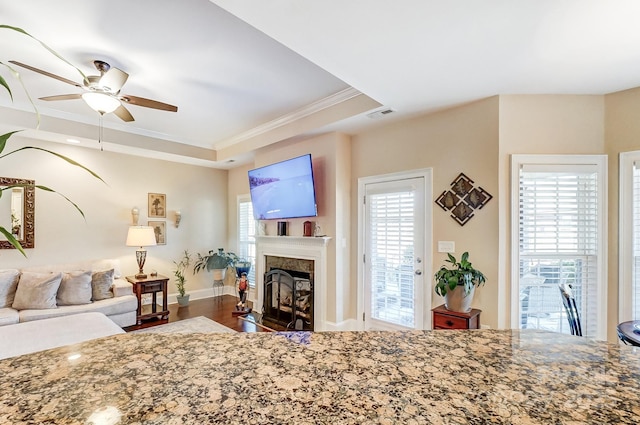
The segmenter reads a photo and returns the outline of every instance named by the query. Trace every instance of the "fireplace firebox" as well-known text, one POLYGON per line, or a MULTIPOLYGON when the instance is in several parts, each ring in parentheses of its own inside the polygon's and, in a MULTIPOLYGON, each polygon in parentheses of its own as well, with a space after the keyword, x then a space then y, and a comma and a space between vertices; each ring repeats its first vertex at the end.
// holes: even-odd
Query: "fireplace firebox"
POLYGON ((278 269, 273 269, 265 274, 264 283, 263 321, 275 323, 288 329, 295 330, 313 330, 313 283, 311 274, 302 272, 278 269))

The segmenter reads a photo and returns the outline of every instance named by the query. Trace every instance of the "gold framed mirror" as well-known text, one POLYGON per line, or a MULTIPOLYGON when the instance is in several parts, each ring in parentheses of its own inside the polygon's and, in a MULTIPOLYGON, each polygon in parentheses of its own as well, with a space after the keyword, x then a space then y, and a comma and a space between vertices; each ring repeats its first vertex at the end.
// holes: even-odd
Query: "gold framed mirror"
MULTIPOLYGON (((20 243, 23 248, 34 248, 35 242, 35 180, 0 177, 0 186, 6 187, 13 186, 10 190, 5 189, 0 198, 0 225, 11 232, 20 243)), ((15 247, 0 233, 0 249, 15 249, 15 247)))

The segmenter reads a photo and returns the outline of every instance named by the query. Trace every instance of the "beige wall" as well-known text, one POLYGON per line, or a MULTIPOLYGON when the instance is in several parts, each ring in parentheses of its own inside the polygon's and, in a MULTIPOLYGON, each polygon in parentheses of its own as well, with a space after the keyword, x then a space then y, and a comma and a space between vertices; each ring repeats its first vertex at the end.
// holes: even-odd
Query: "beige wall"
MULTIPOLYGON (((433 198, 430 204, 433 209, 433 259, 432 270, 438 270, 447 254, 437 253, 437 241, 454 241, 456 245, 455 255, 459 257, 465 251, 470 251, 470 261, 487 276, 487 284, 475 293, 474 307, 482 309, 481 322, 495 328, 497 324, 496 308, 498 293, 497 273, 498 269, 498 169, 498 98, 494 97, 457 108, 385 126, 356 135, 352 139, 352 187, 357 188, 358 178, 416 169, 433 168, 433 198), (482 209, 477 211, 470 221, 461 226, 436 204, 435 200, 461 172, 495 197, 482 209)), ((354 244, 357 239, 357 194, 352 191, 351 238, 354 244)), ((357 298, 356 253, 352 249, 351 299, 357 298)), ((442 304, 443 300, 433 292, 433 280, 430 275, 426 280, 433 297, 433 307, 442 304)))
MULTIPOLYGON (((249 169, 263 166, 310 153, 312 158, 318 208, 318 217, 310 218, 287 219, 289 236, 303 236, 303 221, 310 220, 317 222, 321 227, 322 233, 331 237, 327 250, 328 259, 327 320, 334 323, 340 322, 350 314, 349 308, 354 301, 350 300, 350 286, 344 283, 349 274, 349 262, 344 260, 349 258, 350 241, 349 236, 349 206, 350 182, 349 177, 350 154, 349 137, 341 134, 331 133, 300 141, 286 141, 255 151, 254 164, 229 171, 229 199, 230 246, 237 238, 234 234, 237 228, 237 196, 249 193, 248 179, 246 173, 249 169)), ((265 220, 267 235, 277 235, 277 220, 265 220)), ((256 284, 261 284, 260 277, 256 277, 256 284)))
MULTIPOLYGON (((85 172, 45 153, 34 151, 21 152, 0 160, 0 176, 35 179, 36 183, 48 186, 73 200, 85 212, 86 220, 68 203, 58 195, 42 191, 36 191, 36 229, 35 248, 27 250, 28 258, 24 258, 15 250, 0 250, 0 268, 63 263, 102 258, 120 258, 123 272, 129 275, 137 271, 135 248, 125 246, 127 230, 131 222, 130 208, 137 206, 140 210, 140 224, 147 224, 147 193, 152 192, 167 194, 167 216, 166 220, 167 244, 149 247, 145 271, 153 269, 171 278, 168 293, 177 292, 173 283, 173 260, 179 259, 183 250, 188 248, 192 253, 203 252, 226 244, 227 171, 192 166, 60 144, 53 144, 11 137, 6 152, 24 145, 35 145, 58 152, 80 162, 99 174, 107 183, 103 184, 85 172), (182 210, 182 221, 178 229, 173 225, 176 209, 182 210)), ((187 277, 187 291, 210 288, 209 277, 202 273, 194 277, 189 273, 187 277)))
POLYGON ((604 96, 595 96, 510 95, 500 97, 500 130, 499 145, 500 167, 498 171, 500 206, 500 228, 499 232, 501 265, 499 270, 500 294, 498 306, 499 318, 498 323, 500 327, 510 327, 510 316, 511 278, 510 274, 511 232, 511 188, 510 184, 511 174, 510 166, 512 154, 603 154, 605 150, 604 145, 604 96))
MULTIPOLYGON (((609 340, 615 340, 615 325, 618 321, 617 246, 618 153, 640 149, 640 122, 635 115, 640 109, 640 88, 603 96, 547 96, 515 95, 494 97, 449 110, 396 123, 382 124, 377 128, 350 136, 334 133, 299 141, 285 141, 256 151, 255 162, 229 171, 216 170, 38 141, 38 145, 73 157, 99 173, 107 181, 105 185, 63 162, 40 152, 23 153, 1 160, 1 176, 31 178, 62 192, 78 203, 87 216, 86 222, 58 195, 38 191, 36 198, 36 248, 28 251, 29 259, 24 259, 14 250, 0 250, 0 268, 66 262, 104 257, 121 258, 125 273, 135 273, 134 249, 123 245, 133 205, 141 209, 141 223, 146 223, 147 192, 166 193, 168 202, 167 245, 150 248, 146 268, 171 276, 172 262, 186 248, 193 252, 203 252, 220 247, 237 250, 237 194, 248 194, 247 170, 307 153, 313 155, 315 176, 318 184, 319 222, 324 233, 331 236, 327 319, 336 323, 357 318, 357 178, 423 168, 433 168, 433 266, 437 270, 445 256, 437 253, 437 240, 456 241, 456 255, 468 250, 475 266, 488 276, 488 284, 476 292, 474 306, 483 310, 482 323, 492 327, 509 326, 510 244, 510 154, 609 154, 609 295, 608 302, 609 340), (458 224, 434 202, 461 171, 495 197, 464 226, 458 224), (177 208, 183 212, 183 222, 177 230, 173 225, 173 213, 177 208)), ((210 288, 209 275, 188 276, 188 287, 193 290, 210 288)), ((301 236, 303 219, 292 219, 289 234, 301 236)), ((268 234, 276 234, 276 224, 274 220, 266 225, 268 234)), ((8 147, 18 147, 25 143, 18 138, 12 138, 8 147)), ((433 307, 443 302, 433 294, 433 307)))

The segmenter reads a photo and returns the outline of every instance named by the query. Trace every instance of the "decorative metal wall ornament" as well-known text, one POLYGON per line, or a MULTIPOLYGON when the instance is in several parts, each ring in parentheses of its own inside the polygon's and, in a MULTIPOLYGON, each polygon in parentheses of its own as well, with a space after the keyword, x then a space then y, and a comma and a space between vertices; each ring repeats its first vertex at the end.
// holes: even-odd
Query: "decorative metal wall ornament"
POLYGON ((453 218, 463 227, 473 216, 475 211, 481 208, 492 199, 492 196, 482 188, 473 186, 474 181, 467 177, 464 173, 460 173, 451 184, 451 188, 445 191, 434 201, 446 211, 450 211, 453 218))

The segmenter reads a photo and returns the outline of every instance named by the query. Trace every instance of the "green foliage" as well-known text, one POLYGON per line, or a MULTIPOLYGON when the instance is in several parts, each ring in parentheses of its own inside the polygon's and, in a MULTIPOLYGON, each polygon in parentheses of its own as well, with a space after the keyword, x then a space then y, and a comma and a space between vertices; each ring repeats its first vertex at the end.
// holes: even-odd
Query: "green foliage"
POLYGON ((199 272, 205 269, 209 271, 216 269, 224 269, 235 264, 235 262, 239 261, 239 257, 233 252, 224 252, 224 248, 218 248, 218 253, 211 250, 205 255, 197 254, 198 258, 194 265, 194 274, 199 272))
POLYGON ((459 285, 464 286, 465 294, 468 294, 474 286, 479 286, 484 284, 486 279, 483 273, 473 268, 472 263, 468 261, 469 253, 464 251, 459 262, 456 259, 453 255, 448 254, 448 259, 444 261, 451 264, 449 268, 444 264, 435 275, 436 284, 434 289, 438 295, 444 296, 448 291, 452 291, 459 285))
POLYGON ((181 297, 184 297, 186 293, 185 290, 186 278, 184 273, 191 264, 191 254, 186 249, 179 261, 173 261, 175 266, 174 275, 176 279, 176 286, 181 297))
MULTIPOLYGON (((101 177, 86 167, 75 161, 67 157, 40 147, 26 146, 0 156, 1 159, 21 151, 30 150, 37 150, 42 151, 57 157, 72 165, 80 168, 86 171, 99 180, 105 183, 101 177)), ((44 43, 22 29, 4 24, 0 24, 0 29, 5 29, 14 31, 29 37, 37 42, 43 47, 57 58, 77 70, 84 80, 88 79, 81 70, 73 65, 44 43)), ((19 73, 6 63, 0 61, 0 64, 7 68, 23 87, 26 94, 34 108, 37 118, 38 126, 40 121, 39 112, 25 87, 20 77, 19 73)), ((26 257, 26 254, 19 242, 8 230, 0 225, 0 234, 4 235, 8 242, 17 249, 26 257)), ((11 136, 21 130, 0 134, 0 155, 4 151, 11 136)), ((84 214, 78 206, 68 198, 52 189, 42 185, 34 185, 35 188, 46 191, 57 193, 74 206, 84 219, 84 214)), ((13 102, 13 94, 7 81, 0 75, 0 86, 4 87, 13 102)), ((2 192, 15 186, 0 188, 0 197, 2 196, 2 192)))

